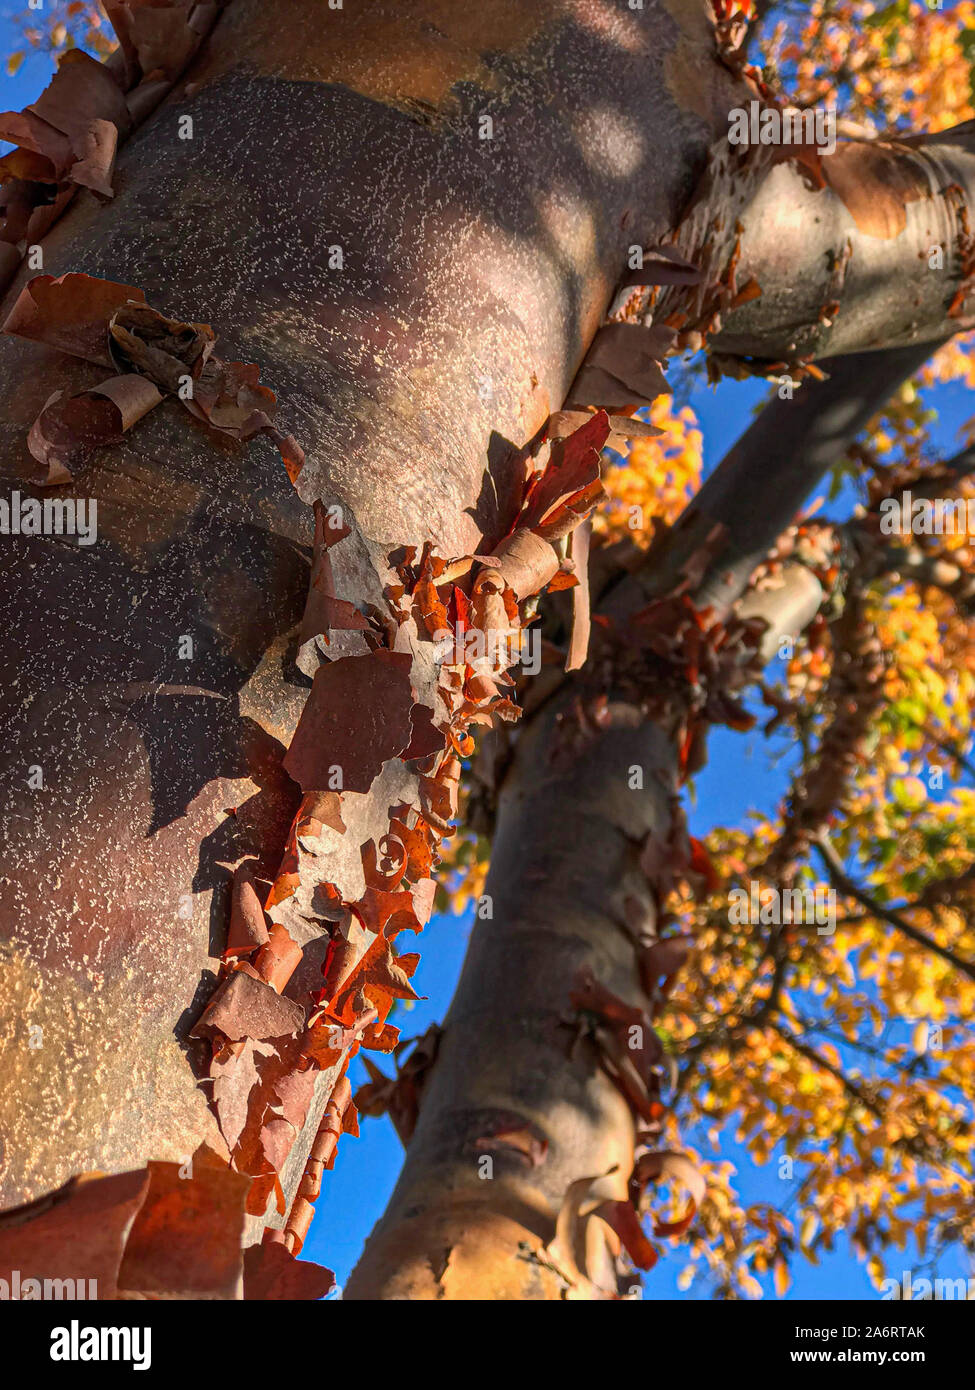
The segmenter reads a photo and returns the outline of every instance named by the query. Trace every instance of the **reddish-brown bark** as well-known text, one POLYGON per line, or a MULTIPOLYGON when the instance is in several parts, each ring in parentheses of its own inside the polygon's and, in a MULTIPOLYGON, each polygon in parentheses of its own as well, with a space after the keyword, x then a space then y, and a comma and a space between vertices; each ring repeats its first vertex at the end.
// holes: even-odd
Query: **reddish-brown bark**
MULTIPOLYGON (((191 1032, 212 992, 228 926, 230 875, 243 859, 273 879, 301 798, 299 759, 282 764, 309 690, 296 659, 317 503, 339 508, 349 536, 330 559, 336 600, 385 612, 392 551, 431 542, 442 558, 491 551, 519 515, 525 447, 563 401, 634 245, 654 246, 687 219, 682 218, 728 118, 756 89, 720 61, 705 3, 663 0, 632 12, 608 0, 500 0, 468 10, 434 0, 326 12, 312 0, 233 0, 191 70, 124 148, 107 209, 82 192, 44 240, 45 272, 79 271, 138 286, 161 312, 214 325, 225 353, 259 365, 307 459, 294 489, 267 441, 222 445, 168 401, 71 484, 99 504, 99 542, 88 554, 55 538, 13 539, 4 552, 4 620, 24 641, 9 654, 2 698, 7 868, 0 884, 9 1057, 0 1086, 4 1205, 34 1199, 87 1169, 119 1173, 224 1145, 198 1082, 207 1053, 191 1032)), ((625 999, 640 987, 606 887, 631 882, 634 844, 671 837, 680 750, 673 718, 609 733, 555 771, 550 761, 565 690, 527 728, 503 797, 492 879, 496 919, 478 938, 464 984, 427 1087, 404 1184, 350 1288, 352 1296, 557 1297, 564 1284, 538 1257, 512 1257, 519 1241, 546 1243, 567 1184, 617 1167, 604 1195, 621 1197, 633 1154, 630 1109, 585 1055, 565 1063, 562 1009, 582 964, 625 999), (502 1109, 545 1130, 547 1160, 526 1179, 523 1154, 505 1157, 489 1198, 471 1177, 468 1148, 502 1109), (638 761, 653 791, 621 802, 619 777, 638 761), (566 846, 587 840, 601 878, 573 863, 566 846)), ((89 366, 9 337, 0 342, 0 459, 10 487, 33 493, 24 436, 52 391, 90 388, 89 366)), ((756 216, 746 246, 747 272, 768 283, 768 298, 734 311, 717 345, 747 355, 792 354, 793 324, 782 321, 777 242, 756 216)), ((300 1245, 327 1107, 349 1043, 322 1072, 280 1173, 284 1210, 266 1218, 300 1245)), ((407 750, 398 736, 383 750, 384 778, 364 766, 354 834, 378 839, 396 801, 407 750)), ((342 975, 323 919, 307 918, 300 965, 257 975, 304 1004, 327 968, 342 975)), ((941 289, 923 295, 911 330, 887 297, 889 341, 949 332, 945 308, 965 276, 956 257, 941 289)), ((863 237, 889 274, 899 251, 830 190, 828 238, 863 237)), ((814 276, 796 353, 864 347, 864 334, 823 335, 814 276)), ((798 174, 780 169, 748 186, 780 215, 798 174)), ((871 299, 866 342, 884 342, 884 304, 871 299)), ((909 206, 900 253, 910 260, 923 231, 909 206)), ((939 233, 953 231, 948 204, 930 198, 939 233)), ((338 851, 322 877, 336 883, 349 868, 338 851)), ((590 1254, 601 1275, 611 1246, 600 1236, 590 1254)), ((959 146, 956 175, 967 188, 968 150, 959 146)), ((856 322, 857 283, 840 300, 856 322)))

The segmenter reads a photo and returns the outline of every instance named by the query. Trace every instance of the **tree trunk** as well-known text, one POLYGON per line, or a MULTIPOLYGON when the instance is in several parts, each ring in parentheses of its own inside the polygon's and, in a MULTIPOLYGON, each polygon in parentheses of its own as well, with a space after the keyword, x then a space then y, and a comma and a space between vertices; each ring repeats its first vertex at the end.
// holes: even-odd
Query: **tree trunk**
MULTIPOLYGON (((10 538, 4 554, 4 618, 22 641, 9 655, 2 701, 6 850, 1 890, 5 1003, 0 1202, 30 1201, 82 1171, 122 1172, 154 1159, 184 1161, 201 1143, 222 1144, 199 1081, 207 1058, 190 1033, 217 981, 232 868, 247 858, 273 879, 302 797, 281 764, 309 691, 298 631, 309 579, 313 502, 337 508, 350 533, 331 555, 337 595, 384 614, 393 552, 431 540, 442 557, 485 554, 510 530, 520 504, 527 446, 564 399, 633 249, 672 235, 712 282, 724 275, 735 217, 746 217, 741 265, 761 283, 764 297, 709 322, 719 348, 745 357, 783 358, 935 340, 963 325, 954 301, 969 272, 958 209, 941 184, 973 185, 967 130, 940 136, 933 153, 898 148, 885 157, 900 191, 878 223, 857 201, 855 177, 874 157, 858 145, 817 193, 799 190, 792 166, 724 165, 729 107, 746 106, 758 90, 720 61, 705 0, 648 0, 640 11, 604 0, 496 0, 466 9, 450 0, 391 0, 332 10, 317 0, 232 0, 190 71, 123 150, 108 209, 82 192, 43 242, 46 273, 79 271, 139 287, 159 311, 215 326, 221 355, 259 364, 307 458, 294 489, 268 445, 222 446, 168 401, 63 491, 98 500, 99 543, 85 550, 55 537, 10 538), (781 251, 784 225, 810 260, 807 297, 795 303, 796 270, 781 251), (929 236, 949 249, 937 283, 922 277, 917 263, 929 236), (878 292, 877 280, 910 273, 911 297, 878 292), (809 212, 807 235, 784 214, 795 201, 809 212)), ((629 1001, 642 989, 619 916, 629 898, 652 934, 658 893, 635 862, 648 842, 674 842, 680 709, 647 721, 627 697, 615 701, 616 724, 575 756, 564 740, 573 689, 563 685, 530 722, 504 788, 491 879, 495 921, 477 933, 402 1182, 349 1288, 350 1296, 558 1297, 565 1285, 541 1255, 567 1184, 608 1173, 603 1196, 623 1193, 634 1146, 630 1109, 583 1049, 567 1059, 564 1013, 580 965, 629 1001), (550 1145, 538 1172, 502 1155, 494 1183, 477 1179, 473 1157, 482 1133, 513 1116, 550 1145), (645 796, 624 791, 631 767, 643 770, 645 796)), ((830 449, 822 432, 759 519, 716 479, 653 574, 627 580, 605 598, 608 612, 622 619, 694 555, 713 516, 728 527, 721 566, 705 576, 726 611, 743 588, 760 536, 789 516, 830 449)), ((333 938, 328 915, 306 906, 318 885, 332 886, 346 907, 362 889, 361 847, 384 834, 392 807, 414 795, 418 775, 395 756, 368 789, 342 792, 345 849, 316 858, 316 877, 281 908, 303 954, 285 992, 306 1006, 333 938)), ((94 385, 91 367, 8 337, 0 345, 1 457, 10 486, 34 497, 24 436, 50 394, 94 385)), ((315 1102, 281 1171, 284 1219, 346 1056, 320 1075, 315 1102)), ((829 444, 908 369, 889 362, 829 444)), ((588 1254, 597 1282, 609 1277, 613 1250, 603 1239, 588 1254)), ((769 621, 802 621, 809 591, 769 621)), ((426 678, 414 648, 413 686, 426 678)))
MULTIPOLYGON (((642 13, 596 0, 498 1, 468 8, 430 0, 325 10, 319 0, 233 0, 187 78, 124 148, 110 207, 82 193, 44 241, 45 273, 82 272, 137 286, 161 312, 214 324, 223 356, 259 363, 308 459, 295 492, 269 446, 218 448, 175 403, 164 404, 63 491, 98 500, 99 542, 85 550, 58 538, 10 538, 4 548, 4 619, 10 634, 3 700, 5 867, 2 882, 5 1044, 0 1123, 4 1139, 2 1203, 29 1201, 84 1170, 123 1171, 153 1159, 182 1160, 216 1129, 198 1080, 201 1045, 187 1036, 212 988, 224 937, 230 869, 246 855, 273 876, 299 796, 280 766, 308 689, 293 660, 307 582, 314 499, 340 505, 354 532, 333 557, 339 595, 382 606, 389 549, 433 539, 441 555, 468 553, 507 530, 524 466, 518 452, 560 402, 607 304, 630 244, 653 244, 676 222, 730 106, 749 94, 717 61, 704 3, 649 4, 642 13), (179 117, 192 116, 193 139, 179 138, 179 117)), ((33 496, 24 436, 50 393, 94 384, 90 366, 9 337, 0 342, 3 467, 11 488, 33 496)), ((291 993, 305 996, 324 951, 325 925, 310 926, 291 993)), ((284 1177, 290 1200, 335 1073, 330 1076, 284 1177)), ((379 790, 347 796, 364 831, 388 813, 379 790)))

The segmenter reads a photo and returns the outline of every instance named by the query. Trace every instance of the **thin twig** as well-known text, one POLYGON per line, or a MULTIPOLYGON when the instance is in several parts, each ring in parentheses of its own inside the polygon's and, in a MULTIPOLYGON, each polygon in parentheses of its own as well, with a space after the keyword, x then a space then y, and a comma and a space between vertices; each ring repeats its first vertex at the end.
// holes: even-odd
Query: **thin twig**
POLYGON ((845 895, 851 897, 877 917, 886 921, 921 946, 939 956, 969 978, 975 981, 975 964, 965 960, 941 945, 925 932, 911 923, 897 911, 878 902, 846 874, 839 856, 825 837, 821 836, 815 840, 815 846, 826 867, 834 887, 845 895))

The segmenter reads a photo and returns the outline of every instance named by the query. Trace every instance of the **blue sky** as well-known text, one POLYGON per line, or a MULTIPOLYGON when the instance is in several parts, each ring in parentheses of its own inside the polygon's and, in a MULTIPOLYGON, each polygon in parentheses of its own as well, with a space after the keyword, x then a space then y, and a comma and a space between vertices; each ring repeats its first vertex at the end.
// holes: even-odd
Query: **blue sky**
MULTIPOLYGON (((374 1222, 380 1217, 400 1166, 401 1149, 390 1122, 385 1119, 363 1121, 361 1139, 342 1138, 334 1170, 327 1178, 304 1254, 333 1268, 341 1286, 374 1222)), ((701 837, 717 824, 741 824, 749 810, 771 811, 786 786, 789 758, 772 767, 760 735, 742 735, 719 729, 712 734, 710 762, 696 780, 696 802, 688 806, 692 832, 701 837)), ((428 1025, 443 1018, 460 970, 470 928, 469 917, 436 916, 419 939, 422 960, 413 984, 428 998, 396 1016, 404 1036, 421 1035, 428 1025)), ((768 390, 761 382, 723 383, 716 389, 695 385, 688 398, 704 432, 705 468, 709 471, 750 421, 752 409, 768 390)), ((876 1298, 863 1266, 843 1244, 814 1267, 799 1257, 793 1268, 794 1281, 786 1297, 823 1300, 876 1298)), ((739 1189, 745 1201, 767 1201, 778 1207, 784 1199, 774 1160, 760 1169, 730 1135, 722 1137, 721 1156, 737 1164, 739 1189)), ((46 56, 31 52, 14 78, 0 72, 3 90, 2 109, 19 109, 38 94, 48 80, 52 65, 46 56)), ((957 427, 975 411, 969 393, 959 386, 940 387, 932 399, 941 413, 934 440, 949 454, 957 447, 957 427)), ((678 1245, 646 1280, 649 1297, 708 1297, 708 1288, 694 1286, 688 1294, 678 1294, 675 1280, 687 1259, 678 1245)), ((0 11, 0 56, 16 47, 14 16, 20 8, 0 11)), ((358 1058, 351 1069, 354 1088, 366 1078, 358 1058)), ((940 1272, 948 1276, 966 1272, 953 1262, 940 1272)), ((774 1297, 767 1279, 767 1297, 774 1297)), ((909 1251, 902 1262, 911 1265, 909 1251)))

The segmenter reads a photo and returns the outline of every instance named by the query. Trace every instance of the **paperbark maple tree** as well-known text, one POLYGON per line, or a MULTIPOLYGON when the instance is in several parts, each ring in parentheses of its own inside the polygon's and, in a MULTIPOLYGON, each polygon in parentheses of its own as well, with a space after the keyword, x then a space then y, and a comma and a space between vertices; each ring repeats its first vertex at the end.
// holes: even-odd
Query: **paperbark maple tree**
MULTIPOLYGON (((374 1078, 365 1103, 391 1109, 409 1143, 403 1177, 346 1290, 348 1298, 613 1297, 655 1258, 638 1217, 652 1181, 684 1182, 694 1200, 657 1230, 731 1268, 744 1243, 730 1218, 715 1256, 716 1196, 678 1146, 663 1096, 662 1018, 689 1075, 794 1053, 877 1119, 917 1167, 966 1168, 964 1107, 925 1117, 905 1090, 894 1105, 856 1085, 786 1001, 793 976, 845 969, 834 946, 777 924, 745 942, 728 930, 728 884, 752 876, 791 890, 814 852, 864 911, 936 957, 964 1014, 972 943, 944 920, 968 890, 963 867, 940 876, 914 851, 912 901, 895 909, 854 883, 827 836, 869 815, 852 775, 892 701, 883 625, 904 606, 897 579, 940 591, 933 611, 946 670, 964 666, 964 558, 881 541, 876 508, 897 484, 955 489, 963 472, 925 475, 907 446, 894 473, 856 443, 869 509, 845 522, 795 525, 801 506, 880 409, 949 337, 970 327, 975 136, 968 127, 844 139, 831 155, 807 146, 729 145, 730 109, 782 110, 777 90, 743 57, 751 9, 722 3, 496 0, 468 13, 436 0, 327 9, 316 3, 106 4, 122 44, 101 69, 69 58, 43 104, 0 130, 19 145, 4 167, 3 467, 24 495, 76 485, 98 502, 99 542, 89 556, 46 534, 9 539, 4 602, 10 631, 32 634, 5 670, 5 991, 11 1022, 1 1105, 4 1204, 38 1203, 0 1226, 0 1251, 21 1263, 82 1241, 107 1293, 184 1293, 250 1297, 318 1296, 326 1276, 295 1262, 340 1131, 355 1124, 345 1071, 358 1049, 393 1050, 392 1001, 411 997, 416 955, 401 944, 429 916, 438 854, 447 857, 461 776, 491 833, 490 921, 479 925, 443 1034, 425 1039, 393 1086, 374 1078), (666 390, 661 363, 706 346, 712 371, 790 381, 653 546, 592 544, 586 518, 621 483, 599 450, 641 432, 630 462, 659 446, 631 413, 666 390), (782 824, 705 848, 686 836, 680 790, 701 763, 709 724, 748 725, 743 696, 784 637, 797 643, 788 686, 767 696, 804 750, 782 824), (533 683, 509 681, 541 594, 550 661, 533 683), (473 658, 443 646, 472 635, 488 645, 473 658)), ((913 742, 891 725, 891 744, 914 754, 960 731, 940 715, 913 742)), ((785 1229, 770 1219, 765 1265, 784 1266, 785 1229)), ((662 514, 666 482, 649 473, 645 510, 662 514)), ((968 1239, 949 1199, 930 1220, 968 1239)), ((945 1082, 969 1095, 964 1051, 945 1082)), ((700 1112, 734 1102, 699 1085, 700 1112)), ((788 32, 775 31, 779 68, 789 65, 788 32)), ((908 830, 926 844, 919 805, 908 830)))

